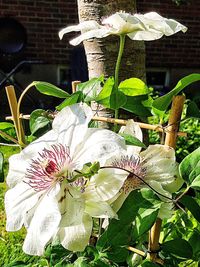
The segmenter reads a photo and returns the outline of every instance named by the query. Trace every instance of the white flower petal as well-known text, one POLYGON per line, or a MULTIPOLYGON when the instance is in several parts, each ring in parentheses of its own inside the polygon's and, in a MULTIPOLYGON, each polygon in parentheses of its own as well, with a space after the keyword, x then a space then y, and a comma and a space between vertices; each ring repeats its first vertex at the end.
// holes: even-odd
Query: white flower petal
POLYGON ((57 197, 59 205, 60 205, 60 211, 62 216, 61 221, 59 227, 64 227, 78 224, 82 218, 85 207, 85 201, 83 197, 82 198, 82 193, 77 191, 76 189, 71 186, 67 186, 69 187, 67 188, 63 186, 62 189, 57 197))
POLYGON ((91 108, 87 105, 83 103, 79 103, 65 108, 60 111, 55 118, 52 125, 54 130, 58 132, 59 137, 58 138, 58 143, 60 143, 70 147, 70 155, 73 155, 74 151, 76 147, 83 139, 88 129, 88 124, 93 116, 91 108))
POLYGON ((14 186, 19 182, 21 182, 24 178, 26 171, 26 170, 29 166, 30 163, 33 158, 38 157, 38 152, 41 152, 44 148, 48 148, 53 144, 55 143, 58 137, 58 135, 54 132, 56 131, 51 130, 30 144, 19 153, 14 155, 9 158, 9 169, 6 181, 9 187, 13 187, 14 186))
POLYGON ((114 168, 109 168, 107 169, 103 169, 99 170, 98 174, 92 177, 90 181, 90 185, 86 188, 86 190, 84 194, 87 195, 87 199, 89 199, 89 193, 90 195, 91 201, 94 197, 94 190, 98 194, 99 198, 104 201, 107 201, 113 198, 119 191, 123 185, 124 182, 128 175, 125 171, 114 168))
POLYGON ((44 253, 44 249, 46 245, 57 232, 58 231, 58 227, 61 217, 57 202, 55 198, 46 194, 38 206, 31 221, 29 228, 28 228, 26 237, 24 242, 23 249, 24 252, 31 255, 36 255, 40 256, 44 253))
POLYGON ((163 184, 163 188, 167 191, 171 193, 177 192, 182 186, 184 182, 183 178, 180 175, 178 171, 178 166, 177 168, 177 173, 175 173, 174 178, 174 179, 171 183, 165 184, 163 184))
POLYGON ((171 202, 164 202, 166 203, 162 203, 160 209, 159 208, 158 218, 163 219, 161 220, 165 219, 168 219, 172 217, 173 213, 173 203, 171 202))
POLYGON ((90 236, 92 231, 92 227, 93 223, 92 224, 92 219, 89 215, 85 214, 84 213, 82 220, 77 225, 73 226, 65 227, 66 228, 61 228, 58 234, 60 242, 61 242, 62 246, 69 250, 74 251, 83 251, 87 245, 89 241, 90 236))
POLYGON ((75 38, 70 41, 70 44, 75 46, 81 43, 82 41, 87 40, 94 38, 101 38, 105 37, 109 35, 109 30, 106 28, 105 28, 101 27, 103 28, 91 30, 87 32, 82 33, 82 34, 75 38))
POLYGON ((64 34, 74 31, 84 31, 86 32, 91 30, 100 28, 100 26, 96 21, 92 20, 90 21, 86 21, 79 23, 81 24, 75 25, 74 25, 66 27, 59 31, 59 38, 62 39, 64 34))
POLYGON ((148 184, 155 190, 155 194, 157 194, 160 199, 164 201, 165 202, 170 200, 167 198, 171 198, 171 194, 168 191, 164 190, 161 184, 162 183, 160 183, 156 181, 149 181, 148 184))
POLYGON ((102 24, 103 24, 110 28, 110 33, 119 35, 122 34, 126 34, 137 30, 141 30, 145 28, 144 27, 137 18, 132 15, 128 13, 120 12, 118 12, 103 20, 102 24))
POLYGON ((136 31, 128 34, 128 36, 131 40, 142 41, 151 41, 159 39, 163 36, 163 33, 159 31, 151 29, 151 30, 136 31))
POLYGON ((115 212, 119 212, 118 211, 122 206, 124 202, 128 196, 130 192, 125 193, 123 190, 122 192, 120 192, 118 196, 112 204, 112 207, 115 212))
POLYGON ((26 184, 22 182, 18 184, 13 188, 7 191, 5 195, 5 208, 7 217, 6 226, 7 231, 15 231, 19 230, 22 226, 25 220, 26 214, 29 210, 33 208, 39 200, 41 196, 41 192, 36 193, 31 187, 26 184))
POLYGON ((95 218, 117 218, 117 216, 113 209, 111 208, 109 204, 104 201, 100 201, 96 202, 92 201, 86 201, 85 212, 89 214, 91 216, 95 218))
POLYGON ((125 151, 125 143, 123 139, 119 136, 113 132, 105 129, 96 129, 92 128, 87 130, 87 132, 84 138, 84 142, 83 142, 78 145, 74 154, 73 160, 76 162, 79 162, 80 166, 82 166, 86 163, 90 162, 99 161, 101 165, 104 165, 105 161, 112 156, 116 154, 121 153, 121 151, 125 151))
MULTIPOLYGON (((120 129, 119 133, 122 133, 134 136, 142 142, 143 140, 143 136, 142 131, 139 125, 137 124, 132 120, 128 120, 126 126, 122 126, 120 129)), ((129 145, 127 147, 127 151, 128 155, 137 154, 140 152, 141 148, 141 147, 129 145)))
POLYGON ((147 182, 151 180, 159 181, 163 183, 164 184, 171 183, 174 179, 177 172, 177 164, 175 161, 175 154, 174 149, 171 148, 167 146, 159 145, 151 145, 144 151, 139 154, 142 158, 142 167, 146 169, 146 172, 145 179, 147 182))

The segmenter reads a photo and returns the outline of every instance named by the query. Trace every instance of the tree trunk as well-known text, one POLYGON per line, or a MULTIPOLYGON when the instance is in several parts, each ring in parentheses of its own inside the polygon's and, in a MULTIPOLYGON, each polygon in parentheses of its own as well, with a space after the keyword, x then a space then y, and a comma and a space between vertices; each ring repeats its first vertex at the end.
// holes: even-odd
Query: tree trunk
MULTIPOLYGON (((115 67, 117 59, 119 44, 119 36, 114 36, 112 35, 105 38, 100 39, 96 39, 84 41, 84 46, 86 54, 88 66, 88 70, 89 78, 99 77, 100 75, 104 74, 105 77, 114 76, 115 67)), ((78 5, 79 21, 94 20, 101 24, 102 19, 111 15, 118 11, 124 11, 130 13, 136 13, 136 0, 78 0, 78 5)), ((132 77, 136 77, 141 79, 144 81, 146 80, 145 69, 145 51, 144 42, 140 41, 133 41, 126 37, 125 47, 120 68, 119 75, 119 82, 132 77)), ((95 115, 96 114, 99 116, 109 117, 113 117, 113 112, 94 102, 91 105, 95 115)), ((126 113, 126 115, 124 111, 122 116, 128 118, 133 117, 133 114, 126 113)), ((105 128, 109 128, 109 125, 105 123, 99 123, 99 126, 105 128)))
MULTIPOLYGON (((88 64, 89 78, 97 77, 103 74, 107 77, 114 75, 114 71, 117 58, 119 43, 119 37, 115 36, 109 36, 105 38, 86 41, 84 43, 87 59, 88 64)), ((90 20, 94 20, 101 23, 102 18, 109 16, 118 11, 122 10, 127 12, 132 13, 136 12, 136 1, 132 0, 78 0, 78 4, 79 20, 81 21, 90 20)), ((125 45, 125 49, 120 70, 120 75, 119 80, 123 80, 128 78, 135 77, 145 80, 145 51, 144 42, 138 41, 132 41, 127 36, 125 45)))

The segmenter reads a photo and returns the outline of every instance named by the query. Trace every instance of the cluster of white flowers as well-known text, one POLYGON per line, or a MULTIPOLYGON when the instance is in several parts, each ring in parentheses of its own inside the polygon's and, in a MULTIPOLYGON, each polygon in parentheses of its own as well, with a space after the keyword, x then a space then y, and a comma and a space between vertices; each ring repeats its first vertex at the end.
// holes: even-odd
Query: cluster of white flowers
MULTIPOLYGON (((139 147, 131 146, 126 146, 124 139, 114 132, 104 129, 89 128, 88 124, 92 118, 92 110, 86 104, 80 103, 65 108, 57 114, 53 122, 51 130, 30 144, 18 154, 11 156, 9 162, 9 172, 7 178, 7 183, 10 188, 5 194, 5 205, 7 217, 6 230, 11 231, 17 231, 24 225, 27 229, 27 233, 23 247, 24 252, 33 255, 42 255, 47 244, 57 240, 68 250, 81 251, 87 246, 92 232, 93 224, 93 218, 117 218, 117 212, 131 191, 142 187, 148 186, 169 199, 171 192, 178 180, 180 184, 174 150, 168 146, 160 145, 153 145, 141 152, 139 147), (87 163, 93 164, 97 161, 101 167, 87 177, 82 172, 87 163)), ((186 32, 187 28, 174 20, 164 18, 155 12, 151 12, 144 15, 138 14, 133 15, 122 12, 118 12, 104 20, 101 25, 94 21, 86 21, 74 26, 70 26, 60 31, 59 35, 61 39, 64 34, 73 31, 82 31, 81 35, 71 41, 71 44, 76 45, 85 40, 92 38, 102 38, 112 34, 117 35, 126 35, 133 40, 155 40, 160 38, 164 35, 168 36, 180 31, 186 32)), ((129 121, 126 127, 122 127, 121 132, 133 135, 142 141, 142 132, 133 121, 129 121)), ((165 217, 166 213, 161 210, 158 216, 165 217)), ((165 209, 167 203, 164 203, 165 209)))
MULTIPOLYGON (((170 194, 163 188, 174 181, 177 168, 173 149, 166 146, 158 145, 151 146, 141 153, 137 147, 125 145, 124 139, 112 131, 104 129, 88 128, 88 124, 92 117, 92 111, 87 105, 82 103, 67 107, 57 114, 53 122, 52 129, 41 137, 34 141, 18 154, 11 156, 7 181, 10 188, 5 194, 5 204, 7 216, 7 223, 6 227, 8 231, 17 231, 24 225, 27 229, 27 233, 23 247, 24 252, 33 255, 42 255, 47 244, 58 239, 66 249, 74 251, 82 251, 88 243, 91 235, 93 224, 92 218, 117 218, 117 211, 132 190, 146 186, 138 176, 158 192, 168 195, 170 194), (84 165, 89 162, 93 163, 98 160, 100 167, 110 166, 100 170, 90 178, 79 175, 84 165), (135 174, 131 176, 125 169, 135 174)), ((120 130, 129 134, 136 134, 138 138, 142 138, 141 130, 131 121, 120 130)))

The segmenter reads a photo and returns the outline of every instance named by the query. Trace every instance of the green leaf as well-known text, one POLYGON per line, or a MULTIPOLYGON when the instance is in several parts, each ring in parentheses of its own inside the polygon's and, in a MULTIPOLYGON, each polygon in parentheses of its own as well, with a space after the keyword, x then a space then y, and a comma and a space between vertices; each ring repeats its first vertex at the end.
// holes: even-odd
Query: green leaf
POLYGON ((124 262, 126 259, 129 253, 127 249, 128 248, 116 246, 112 246, 107 252, 105 252, 106 257, 110 260, 117 263, 118 262, 124 262))
POLYGON ((77 91, 81 91, 83 93, 84 99, 85 102, 89 102, 96 99, 96 98, 98 94, 101 90, 102 89, 102 85, 100 85, 104 82, 104 78, 105 77, 101 76, 98 78, 93 78, 88 81, 81 83, 77 85, 77 91))
MULTIPOLYGON (((183 159, 179 166, 180 173, 183 179, 190 185, 192 184, 193 180, 198 179, 197 177, 200 175, 200 146, 199 148, 195 150, 190 154, 183 159)), ((199 180, 195 180, 193 186, 195 186, 195 182, 197 187, 197 181, 199 180)))
POLYGON ((14 128, 14 124, 7 122, 0 122, 0 130, 2 130, 2 131, 14 128))
POLYGON ((31 83, 28 87, 30 87, 35 86, 38 91, 43 94, 56 97, 61 98, 65 98, 70 96, 67 92, 63 90, 52 84, 45 82, 39 81, 35 81, 31 83))
POLYGON ((198 175, 192 182, 190 186, 191 187, 195 189, 200 190, 200 175, 198 175))
POLYGON ((123 92, 124 94, 128 96, 132 96, 143 95, 148 94, 149 90, 146 84, 141 80, 137 78, 131 78, 123 81, 119 84, 119 90, 123 92))
MULTIPOLYGON (((15 129, 14 124, 7 122, 0 122, 0 129, 3 133, 4 132, 10 136, 14 138, 16 138, 16 133, 15 129)), ((10 141, 10 139, 6 137, 2 134, 0 134, 1 138, 2 138, 7 141, 10 141)))
POLYGON ((134 97, 127 96, 126 102, 123 106, 122 109, 126 110, 133 113, 134 114, 140 116, 149 117, 147 116, 152 116, 152 115, 148 107, 146 107, 146 101, 148 100, 148 96, 146 95, 142 95, 144 96, 132 96, 134 97))
POLYGON ((152 208, 146 209, 140 209, 138 213, 140 214, 137 217, 136 215, 135 225, 133 229, 133 233, 134 239, 136 239, 140 236, 142 235, 150 229, 156 220, 159 210, 160 205, 158 205, 152 208))
POLYGON ((194 101, 190 101, 187 107, 186 117, 187 115, 187 117, 200 118, 200 111, 197 105, 194 101))
POLYGON ((75 261, 73 266, 76 267, 89 267, 90 266, 87 262, 85 257, 77 257, 79 258, 75 261))
POLYGON ((0 152, 0 182, 4 182, 4 158, 3 153, 0 152))
POLYGON ((107 232, 107 237, 109 241, 109 244, 116 245, 127 245, 130 237, 130 231, 131 223, 135 220, 136 216, 140 216, 139 211, 141 208, 146 209, 153 208, 156 203, 158 203, 158 198, 152 191, 152 190, 147 189, 143 189, 139 191, 136 190, 131 192, 127 198, 118 212, 118 220, 114 219, 112 219, 108 227, 107 232))
POLYGON ((76 91, 78 92, 73 93, 71 96, 64 100, 61 104, 56 107, 57 110, 59 111, 63 109, 64 107, 72 105, 76 103, 78 103, 82 100, 83 96, 82 92, 80 91, 76 91))
POLYGON ((33 135, 39 130, 45 127, 46 126, 51 124, 52 119, 50 117, 49 119, 48 113, 44 110, 40 109, 36 109, 38 110, 35 110, 31 113, 29 123, 31 134, 33 135))
POLYGON ((14 262, 13 262, 7 265, 7 267, 24 267, 28 265, 24 262, 22 261, 16 261, 14 262))
POLYGON ((105 106, 106 107, 110 107, 110 96, 113 90, 114 84, 114 79, 113 77, 109 77, 106 81, 101 91, 98 95, 95 100, 99 103, 105 106))
POLYGON ((138 146, 144 148, 146 148, 145 144, 142 142, 137 138, 131 135, 123 133, 119 133, 119 135, 121 135, 125 140, 127 145, 131 145, 138 146))
POLYGON ((172 254, 185 259, 191 259, 193 254, 193 251, 191 245, 186 240, 179 238, 176 239, 164 242, 161 246, 162 250, 167 253, 172 254))
POLYGON ((168 93, 154 100, 153 104, 154 112, 158 114, 158 115, 162 115, 166 111, 172 100, 173 96, 177 95, 180 92, 187 86, 190 85, 190 84, 200 80, 200 74, 194 73, 196 74, 191 74, 181 79, 173 89, 168 93))
POLYGON ((146 260, 139 266, 142 267, 158 267, 161 266, 157 264, 147 260, 146 260))
POLYGON ((200 222, 200 207, 196 200, 192 197, 188 195, 184 195, 179 201, 189 210, 197 221, 200 222))
POLYGON ((114 109, 118 109, 123 106, 126 102, 126 97, 123 93, 119 91, 114 88, 114 79, 113 77, 109 77, 106 81, 101 92, 99 94, 95 100, 100 104, 107 108, 114 109))
POLYGON ((197 261, 199 260, 200 256, 200 233, 197 229, 193 229, 193 233, 189 239, 190 240, 188 240, 193 249, 193 259, 197 261))
POLYGON ((126 101, 127 98, 126 98, 125 94, 119 91, 115 90, 114 90, 111 95, 110 98, 110 108, 115 110, 120 108, 125 105, 126 101))

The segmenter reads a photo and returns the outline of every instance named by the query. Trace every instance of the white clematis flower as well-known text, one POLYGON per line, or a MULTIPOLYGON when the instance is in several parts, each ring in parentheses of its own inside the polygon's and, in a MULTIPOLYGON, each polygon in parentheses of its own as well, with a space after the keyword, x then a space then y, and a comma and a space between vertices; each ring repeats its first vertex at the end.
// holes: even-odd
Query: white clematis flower
MULTIPOLYGON (((25 253, 33 255, 42 255, 44 251, 45 246, 51 241, 58 238, 63 246, 67 249, 75 251, 82 251, 88 243, 92 229, 92 217, 107 218, 117 216, 106 200, 113 197, 118 190, 113 183, 112 192, 108 192, 107 184, 101 184, 102 194, 96 191, 96 181, 94 177, 90 180, 83 177, 74 178, 77 173, 76 170, 81 170, 86 163, 97 161, 103 166, 108 158, 114 155, 122 152, 125 148, 124 140, 116 134, 111 131, 104 129, 100 129, 88 128, 88 124, 93 115, 91 109, 85 104, 76 104, 65 108, 57 114, 53 122, 52 130, 45 134, 29 145, 24 150, 18 154, 11 156, 10 160, 9 171, 7 178, 7 183, 10 188, 6 193, 5 198, 5 205, 7 217, 6 229, 9 231, 18 231, 24 224, 27 229, 27 234, 24 242, 23 249, 25 253), (104 199, 107 193, 108 198, 104 199)), ((118 176, 116 181, 125 178, 122 176, 118 176)))
POLYGON ((150 41, 154 40, 159 39, 164 35, 169 36, 174 34, 180 31, 185 32, 187 31, 187 27, 172 19, 168 19, 159 15, 159 14, 155 12, 151 12, 144 14, 136 14, 132 15, 128 13, 122 12, 116 12, 116 13, 107 18, 102 21, 102 26, 95 21, 84 21, 77 25, 67 27, 61 30, 59 34, 60 39, 62 39, 64 34, 74 31, 82 31, 81 35, 74 39, 69 42, 73 45, 79 45, 82 41, 94 38, 102 38, 106 37, 110 35, 127 35, 130 39, 135 40, 142 41, 150 41))
MULTIPOLYGON (((171 197, 171 190, 170 192, 167 190, 168 186, 172 189, 172 185, 175 181, 180 179, 180 176, 178 174, 178 165, 175 159, 175 153, 174 149, 168 146, 162 145, 150 145, 147 149, 141 152, 141 148, 134 146, 127 146, 127 150, 125 154, 124 153, 113 158, 108 160, 106 164, 109 168, 101 170, 102 173, 98 172, 97 176, 104 176, 105 180, 110 180, 110 184, 115 182, 111 180, 118 174, 120 174, 120 184, 122 181, 121 176, 123 173, 126 178, 123 183, 121 188, 116 196, 112 199, 113 205, 114 210, 119 210, 125 200, 131 191, 137 189, 144 187, 149 187, 156 191, 159 197, 165 202, 163 207, 170 206, 169 209, 173 208, 172 207, 172 203, 167 199, 171 197), (114 170, 115 174, 111 174, 112 170, 114 170), (117 169, 109 169, 113 167, 117 169), (106 178, 107 175, 110 178, 106 178)), ((122 127, 121 132, 135 136, 142 141, 142 133, 140 127, 132 121, 129 121, 126 127, 122 127)), ((163 219, 165 215, 168 216, 169 212, 165 213, 161 208, 159 215, 159 217, 163 219)))

